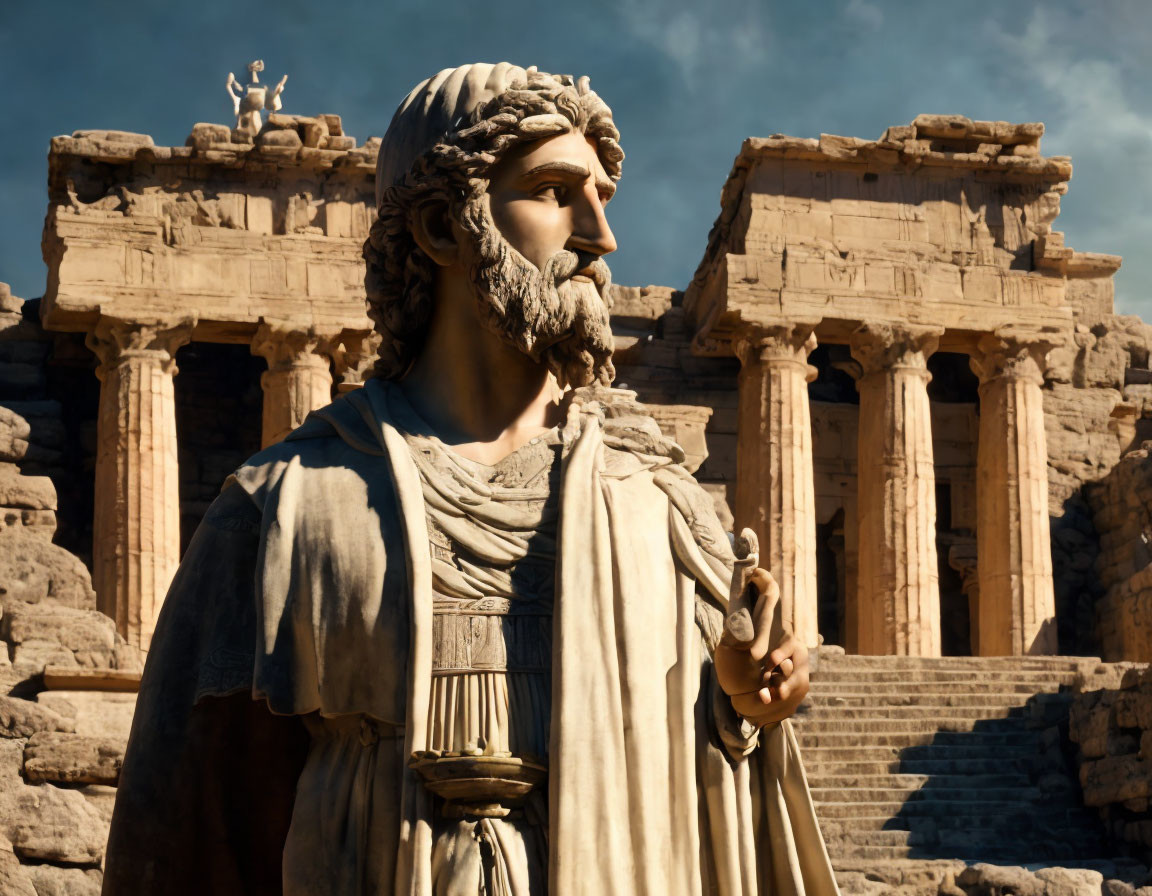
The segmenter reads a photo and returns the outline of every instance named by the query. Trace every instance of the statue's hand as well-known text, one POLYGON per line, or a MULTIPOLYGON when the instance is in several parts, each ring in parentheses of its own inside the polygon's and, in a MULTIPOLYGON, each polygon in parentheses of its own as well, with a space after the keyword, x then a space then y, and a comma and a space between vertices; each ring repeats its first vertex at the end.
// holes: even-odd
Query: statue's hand
POLYGON ((809 690, 809 664, 807 648, 784 627, 780 615, 779 588, 767 570, 756 568, 749 578, 749 588, 755 588, 757 596, 752 615, 755 636, 749 644, 739 644, 727 629, 715 651, 714 664, 719 685, 729 697, 736 712, 749 722, 757 726, 778 722, 793 715, 809 690))

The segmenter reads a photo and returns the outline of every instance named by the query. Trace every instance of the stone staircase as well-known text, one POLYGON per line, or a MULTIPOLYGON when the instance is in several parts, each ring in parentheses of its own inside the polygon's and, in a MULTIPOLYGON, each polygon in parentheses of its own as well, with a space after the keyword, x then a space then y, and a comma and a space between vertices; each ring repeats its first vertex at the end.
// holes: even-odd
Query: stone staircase
POLYGON ((1080 806, 1075 766, 1066 754, 1061 734, 1078 671, 1098 666, 1099 660, 1058 657, 1016 658, 930 658, 846 656, 834 649, 821 649, 809 698, 794 719, 816 808, 837 873, 869 871, 888 866, 918 867, 924 872, 976 862, 1093 867, 1114 856, 1095 812, 1080 806))

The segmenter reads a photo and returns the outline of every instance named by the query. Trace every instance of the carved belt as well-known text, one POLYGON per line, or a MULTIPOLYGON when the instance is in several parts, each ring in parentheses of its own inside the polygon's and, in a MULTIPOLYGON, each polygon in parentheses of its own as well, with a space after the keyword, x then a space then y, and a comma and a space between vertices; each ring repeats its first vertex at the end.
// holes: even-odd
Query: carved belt
POLYGON ((503 598, 484 598, 472 601, 455 599, 436 595, 433 608, 433 674, 445 675, 472 672, 548 672, 551 666, 552 606, 543 602, 515 601, 503 598))

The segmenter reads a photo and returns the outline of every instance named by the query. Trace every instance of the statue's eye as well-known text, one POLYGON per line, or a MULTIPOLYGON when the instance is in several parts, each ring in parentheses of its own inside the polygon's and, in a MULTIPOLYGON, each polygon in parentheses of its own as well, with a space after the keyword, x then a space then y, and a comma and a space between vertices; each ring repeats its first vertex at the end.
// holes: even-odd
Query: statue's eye
POLYGON ((567 194, 566 187, 559 183, 546 183, 537 187, 534 193, 535 197, 549 199, 558 202, 562 202, 567 194))

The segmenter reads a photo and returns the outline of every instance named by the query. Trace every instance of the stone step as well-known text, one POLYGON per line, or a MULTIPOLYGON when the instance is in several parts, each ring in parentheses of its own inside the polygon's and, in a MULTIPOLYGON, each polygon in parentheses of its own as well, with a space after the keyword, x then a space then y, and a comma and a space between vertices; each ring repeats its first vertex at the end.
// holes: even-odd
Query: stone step
POLYGON ((952 850, 942 847, 900 846, 875 846, 845 845, 837 858, 882 861, 911 858, 952 858, 969 863, 983 863, 1031 865, 1046 860, 1058 859, 1062 865, 1066 862, 1081 862, 1108 857, 1104 849, 1079 848, 1073 853, 1068 853, 1070 844, 1021 844, 1011 843, 998 846, 971 847, 964 849, 952 850))
POLYGON ((804 752, 822 747, 859 747, 864 741, 871 746, 883 747, 888 746, 907 748, 918 746, 964 746, 986 749, 998 746, 1030 747, 1037 751, 1039 742, 1039 732, 1018 730, 1000 731, 945 731, 936 729, 907 731, 889 731, 894 725, 888 725, 879 729, 873 728, 868 734, 866 742, 859 731, 849 729, 841 730, 801 729, 796 732, 801 747, 804 752))
MULTIPOLYGON (((898 892, 907 896, 936 896, 939 884, 949 872, 956 875, 968 864, 979 861, 979 857, 970 857, 967 862, 958 859, 892 858, 878 864, 875 860, 842 857, 832 857, 833 868, 844 893, 865 893, 898 892)), ((1130 859, 1104 858, 1079 858, 1073 851, 1058 859, 1041 863, 1026 855, 1020 855, 1004 860, 998 860, 991 864, 1020 866, 1027 865, 1033 870, 1043 867, 1085 868, 1100 871, 1106 879, 1116 877, 1126 880, 1140 880, 1148 871, 1143 865, 1130 859)))
POLYGON ((1065 829, 1037 831, 1021 835, 1004 827, 982 829, 976 832, 968 830, 935 831, 929 825, 911 829, 867 829, 851 826, 839 830, 822 826, 826 843, 831 853, 843 855, 853 846, 925 847, 940 855, 971 855, 977 850, 982 854, 1002 849, 1009 843, 1016 852, 1025 851, 1035 854, 1058 849, 1099 853, 1106 846, 1104 838, 1069 827, 1065 829))
POLYGON ((955 744, 928 744, 908 746, 855 743, 845 747, 827 746, 807 746, 804 753, 804 762, 806 769, 812 767, 814 763, 918 761, 1032 761, 1037 757, 1036 740, 1020 746, 997 745, 979 746, 967 746, 955 744))
POLYGON ((1030 813, 1036 811, 1036 806, 1024 803, 1015 798, 994 800, 990 799, 976 799, 965 801, 952 801, 933 799, 905 800, 906 793, 901 793, 887 801, 851 800, 842 799, 843 794, 837 793, 817 801, 816 814, 819 819, 851 819, 863 817, 963 817, 977 826, 990 818, 1013 814, 1030 813))
POLYGON ((995 734, 1024 733, 1028 730, 1021 724, 1026 720, 1007 718, 981 718, 971 714, 941 718, 906 716, 851 718, 830 718, 822 714, 816 717, 796 716, 792 722, 804 736, 840 733, 851 733, 863 737, 872 734, 882 734, 953 733, 995 734))
POLYGON ((1032 788, 1033 784, 1027 773, 944 774, 890 773, 866 774, 825 774, 809 769, 806 774, 811 789, 831 790, 837 788, 848 790, 866 790, 887 789, 913 791, 929 790, 936 792, 941 790, 970 792, 1024 788, 1032 788))
MULTIPOLYGON (((939 836, 950 836, 953 832, 993 831, 1016 837, 1035 830, 1052 831, 1070 831, 1082 836, 1096 831, 1094 812, 1081 808, 1053 809, 1047 806, 1011 811, 992 817, 969 811, 965 805, 948 814, 935 815, 900 813, 894 815, 883 813, 847 815, 826 818, 821 810, 831 804, 821 804, 818 814, 821 828, 827 837, 839 837, 856 830, 894 830, 917 831, 939 836)), ((869 807, 865 804, 858 807, 863 810, 869 807)))
POLYGON ((834 669, 881 669, 965 669, 981 671, 1056 670, 1074 672, 1100 664, 1100 659, 1089 657, 1051 656, 1005 657, 929 657, 862 655, 831 655, 818 652, 815 664, 817 671, 822 673, 834 669))
POLYGON ((803 706, 794 718, 793 722, 826 721, 905 719, 997 719, 1026 718, 1027 707, 982 704, 974 706, 911 705, 875 703, 871 705, 862 704, 837 706, 819 704, 806 710, 803 706))
MULTIPOLYGON (((864 677, 834 678, 811 677, 811 694, 877 695, 901 695, 912 694, 923 695, 930 698, 937 695, 973 694, 972 688, 965 687, 968 676, 958 676, 953 680, 938 680, 886 682, 876 681, 871 673, 864 677)), ((982 683, 979 693, 998 697, 1005 696, 1016 696, 1023 699, 1038 693, 1048 694, 1057 693, 1066 686, 1061 682, 1046 678, 1033 681, 1021 681, 1018 676, 1009 676, 1001 680, 982 683)))
POLYGON ((974 673, 960 669, 910 669, 906 671, 880 671, 862 670, 857 673, 818 673, 810 676, 812 687, 817 689, 832 685, 874 688, 878 685, 898 684, 903 685, 933 685, 939 688, 969 688, 986 685, 990 688, 1004 688, 1011 685, 1025 685, 1037 691, 1055 691, 1061 688, 1071 688, 1077 679, 1075 675, 1051 675, 1029 671, 1018 673, 974 673))
POLYGON ((1031 805, 1041 800, 1041 791, 1034 786, 1014 786, 973 789, 965 787, 933 787, 925 789, 910 789, 897 786, 881 786, 855 788, 839 786, 817 786, 810 782, 811 796, 816 803, 829 802, 891 803, 904 804, 911 802, 928 801, 940 804, 968 803, 989 801, 1011 803, 1019 807, 1031 805))
MULTIPOLYGON (((818 710, 834 713, 842 708, 910 706, 935 707, 991 707, 997 709, 1008 707, 1025 709, 1036 696, 1031 690, 1018 694, 999 694, 982 691, 976 694, 939 691, 934 693, 918 692, 887 692, 883 691, 829 692, 814 689, 808 696, 801 708, 801 713, 806 709, 810 712, 818 710)), ((1057 695, 1049 693, 1043 695, 1046 700, 1054 700, 1057 695)), ((1068 703, 1073 698, 1069 692, 1068 703)))
POLYGON ((902 758, 869 760, 857 759, 846 761, 826 760, 818 749, 804 756, 804 766, 810 781, 817 777, 830 776, 887 775, 917 775, 934 776, 956 775, 968 777, 984 775, 1015 774, 1027 775, 1035 764, 1032 756, 1010 759, 998 757, 991 749, 984 758, 974 759, 906 759, 902 758))

